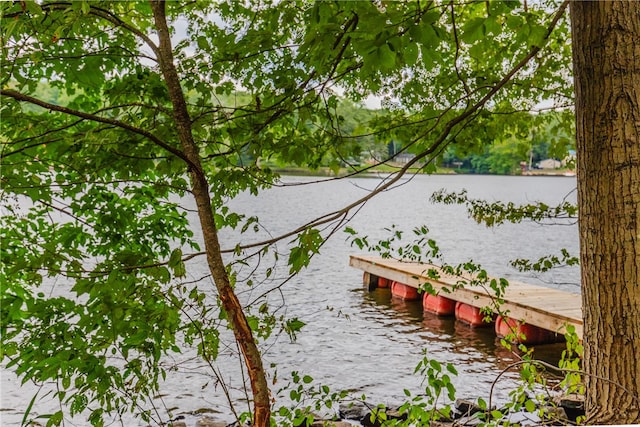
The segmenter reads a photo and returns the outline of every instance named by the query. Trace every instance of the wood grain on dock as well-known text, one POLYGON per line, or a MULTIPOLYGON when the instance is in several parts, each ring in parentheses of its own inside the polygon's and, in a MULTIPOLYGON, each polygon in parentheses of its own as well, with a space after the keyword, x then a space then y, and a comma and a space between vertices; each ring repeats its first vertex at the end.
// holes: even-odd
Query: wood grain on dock
MULTIPOLYGON (((559 290, 514 281, 510 281, 503 297, 502 311, 507 313, 509 317, 555 332, 564 333, 567 325, 573 325, 580 340, 583 334, 581 295, 559 290)), ((427 282, 442 296, 480 308, 494 306, 495 295, 489 287, 467 285, 451 291, 452 286, 471 278, 470 276, 461 277, 444 274, 440 268, 435 265, 415 262, 409 262, 383 258, 378 256, 352 255, 350 259, 350 265, 367 273, 418 288, 427 282), (429 270, 437 271, 440 277, 436 280, 429 278, 429 270)))

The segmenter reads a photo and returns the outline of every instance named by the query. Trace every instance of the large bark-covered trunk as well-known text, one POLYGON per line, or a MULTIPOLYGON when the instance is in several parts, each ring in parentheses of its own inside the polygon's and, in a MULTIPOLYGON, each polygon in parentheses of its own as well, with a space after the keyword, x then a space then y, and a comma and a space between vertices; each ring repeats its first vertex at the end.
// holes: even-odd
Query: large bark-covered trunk
POLYGON ((623 424, 640 423, 640 1, 571 2, 573 56, 576 100, 578 197, 582 276, 582 295, 584 322, 584 360, 587 420, 588 424, 623 424))
POLYGON ((257 427, 266 427, 270 425, 270 393, 260 353, 241 305, 232 287, 223 261, 209 193, 208 180, 203 170, 197 146, 194 141, 191 128, 191 121, 174 63, 169 31, 167 26, 164 1, 151 0, 159 41, 159 61, 172 103, 176 130, 182 150, 189 162, 192 192, 195 199, 204 241, 207 260, 219 297, 244 358, 252 387, 254 411, 253 416, 253 425, 257 427))

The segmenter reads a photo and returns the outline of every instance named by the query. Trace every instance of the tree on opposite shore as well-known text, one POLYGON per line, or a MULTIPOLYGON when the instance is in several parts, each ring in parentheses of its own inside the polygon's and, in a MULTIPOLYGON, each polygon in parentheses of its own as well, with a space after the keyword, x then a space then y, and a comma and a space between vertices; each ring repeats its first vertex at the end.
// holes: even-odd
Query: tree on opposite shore
MULTIPOLYGON (((6 2, 0 6, 2 31, 0 151, 2 277, 1 324, 3 365, 26 381, 53 382, 62 408, 48 419, 58 425, 69 415, 86 414, 91 423, 128 411, 160 424, 162 418, 147 407, 165 375, 173 375, 161 361, 188 345, 217 376, 215 362, 229 326, 249 377, 252 425, 268 426, 272 419, 272 396, 259 347, 277 330, 296 334, 302 322, 275 315, 265 299, 240 301, 239 292, 254 287, 264 294, 287 283, 265 284, 272 270, 260 269, 265 278, 242 280, 237 269, 270 257, 283 260, 292 276, 310 264, 324 242, 370 197, 393 186, 414 165, 433 171, 433 160, 452 144, 481 146, 517 129, 517 116, 547 100, 563 106, 572 99, 568 2, 455 2, 169 2, 153 0, 149 2, 74 1, 6 2), (261 162, 271 159, 307 167, 347 164, 370 139, 404 141, 399 150, 415 156, 366 198, 266 241, 258 235, 259 217, 244 217, 230 210, 227 202, 242 192, 256 193, 279 183, 278 176, 261 162), (382 98, 384 107, 362 129, 343 130, 339 94, 360 103, 371 94, 382 98), (244 237, 227 247, 220 243, 220 231, 232 229, 244 237), (191 280, 194 259, 208 266, 203 278, 191 280), (294 242, 285 254, 278 254, 275 242, 294 242), (504 117, 496 127, 483 126, 489 117, 504 117), (43 97, 43 89, 58 91, 55 100, 43 97), (197 213, 197 225, 189 223, 189 212, 197 213)), ((640 2, 575 3, 571 5, 577 116, 579 197, 585 315, 585 372, 589 422, 639 422, 640 379, 630 370, 640 365, 638 278, 639 115, 637 62, 640 2)), ((366 166, 350 165, 351 175, 366 171, 366 166)))

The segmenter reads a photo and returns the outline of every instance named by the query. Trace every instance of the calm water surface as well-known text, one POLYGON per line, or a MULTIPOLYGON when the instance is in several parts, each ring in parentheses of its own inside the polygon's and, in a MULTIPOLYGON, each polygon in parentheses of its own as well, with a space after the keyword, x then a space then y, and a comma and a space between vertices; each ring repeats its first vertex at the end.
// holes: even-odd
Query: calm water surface
MULTIPOLYGON (((239 288, 243 302, 253 301, 269 290, 268 302, 278 313, 307 323, 294 342, 285 334, 279 334, 263 347, 274 391, 286 386, 291 370, 312 376, 317 383, 327 385, 333 390, 350 390, 355 397, 365 394, 372 403, 398 403, 404 399, 404 388, 420 394, 422 379, 413 373, 425 349, 431 358, 455 364, 460 375, 454 379, 460 397, 487 397, 497 374, 516 358, 498 346, 492 329, 472 330, 452 319, 445 319, 423 313, 420 303, 409 303, 392 299, 387 290, 366 291, 362 284, 362 272, 348 266, 349 255, 360 252, 350 245, 342 231, 338 231, 326 244, 303 273, 283 284, 288 272, 287 267, 264 260, 257 270, 246 268, 240 270, 239 278, 260 282, 265 268, 274 267, 271 278, 249 289, 239 288)), ((565 199, 575 202, 575 177, 418 176, 369 201, 348 224, 371 240, 389 237, 385 229, 393 224, 408 233, 413 227, 426 225, 443 252, 445 261, 455 263, 471 260, 480 264, 492 275, 578 292, 579 272, 578 268, 562 268, 541 278, 514 270, 508 261, 518 258, 536 259, 564 248, 578 255, 577 225, 509 224, 489 229, 475 223, 461 206, 434 205, 429 200, 432 193, 442 188, 452 191, 467 190, 470 197, 525 203, 537 201, 555 205, 565 199)), ((380 183, 380 178, 358 178, 318 184, 275 188, 258 196, 242 195, 230 204, 237 212, 259 216, 263 226, 256 235, 222 234, 222 246, 233 247, 239 239, 244 243, 271 236, 277 236, 365 195, 380 183)), ((190 348, 184 354, 165 363, 178 369, 170 374, 154 404, 171 410, 174 415, 206 408, 216 411, 215 418, 230 419, 230 411, 221 386, 208 368, 197 363, 190 348)), ((12 373, 2 371, 2 425, 18 425, 35 387, 19 388, 12 373)), ((232 339, 227 337, 216 367, 232 388, 227 391, 237 403, 243 401, 242 377, 232 339)), ((556 344, 536 348, 538 357, 554 362, 562 348, 556 344)), ((494 398, 502 399, 517 375, 514 371, 501 379, 494 398)), ((206 274, 206 266, 198 261, 190 265, 189 277, 196 279, 206 274)), ((46 399, 33 409, 38 414, 56 410, 55 403, 46 399)), ((308 177, 283 177, 286 183, 307 183, 315 180, 308 177)), ((282 259, 286 259, 286 243, 278 243, 282 259)), ((196 418, 186 414, 186 421, 192 424, 196 418)), ((80 418, 75 425, 85 425, 80 418)), ((247 409, 240 403, 239 411, 247 409)), ((203 289, 211 286, 203 282, 203 289)))

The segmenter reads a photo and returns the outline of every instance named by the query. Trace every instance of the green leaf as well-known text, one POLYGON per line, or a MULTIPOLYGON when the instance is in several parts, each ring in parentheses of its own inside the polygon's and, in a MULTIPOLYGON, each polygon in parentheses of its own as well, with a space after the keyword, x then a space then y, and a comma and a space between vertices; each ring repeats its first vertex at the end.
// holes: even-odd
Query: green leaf
POLYGON ((10 39, 12 34, 16 28, 16 26, 20 23, 20 19, 13 19, 5 26, 4 30, 5 32, 4 37, 6 37, 6 39, 10 39))
POLYGON ((440 41, 440 39, 432 24, 428 23, 424 23, 424 24, 416 26, 412 26, 409 31, 411 38, 416 42, 421 44, 424 48, 430 49, 438 45, 440 41))
POLYGON ((547 31, 546 27, 539 25, 532 25, 530 28, 528 39, 527 39, 530 46, 541 48, 543 46, 547 31))
POLYGON ((168 262, 168 266, 171 268, 175 268, 181 261, 182 257, 182 250, 179 248, 175 248, 171 253, 170 258, 168 262))
POLYGON ((533 412, 536 410, 537 406, 534 401, 530 400, 532 399, 527 399, 525 402, 525 408, 527 412, 533 412))
POLYGON ((402 52, 404 57, 405 63, 410 66, 416 64, 418 57, 419 53, 419 49, 417 45, 412 43, 411 43, 406 46, 402 52))
POLYGON ((196 40, 198 47, 199 48, 204 50, 210 48, 209 43, 206 37, 202 36, 201 36, 196 39, 196 40))
POLYGON ((256 331, 259 329, 259 320, 257 317, 253 316, 248 316, 247 319, 247 321, 251 330, 256 331))
POLYGON ((285 331, 289 336, 291 340, 295 340, 296 336, 297 333, 304 327, 306 323, 302 321, 297 318, 291 318, 293 319, 288 319, 285 324, 285 331))
POLYGON ((449 363, 446 364, 446 369, 452 374, 457 376, 458 374, 458 372, 453 364, 449 363))
POLYGON ((396 57, 396 53, 391 50, 390 46, 386 43, 384 43, 378 48, 377 52, 377 56, 379 63, 382 67, 384 69, 390 70, 395 68, 396 57))
POLYGON ((186 277, 187 272, 185 263, 181 261, 174 268, 174 276, 178 278, 181 278, 186 277))
POLYGON ((487 404, 485 400, 481 398, 478 398, 477 403, 478 401, 478 406, 481 410, 486 411, 487 409, 487 404))
POLYGON ((460 37, 461 40, 467 43, 473 43, 483 39, 485 35, 485 26, 484 28, 485 21, 485 17, 477 17, 472 19, 462 26, 462 33, 460 37))
POLYGON ((62 411, 58 411, 54 413, 49 415, 48 418, 46 425, 47 427, 52 426, 56 426, 61 424, 63 420, 63 413, 62 411))

